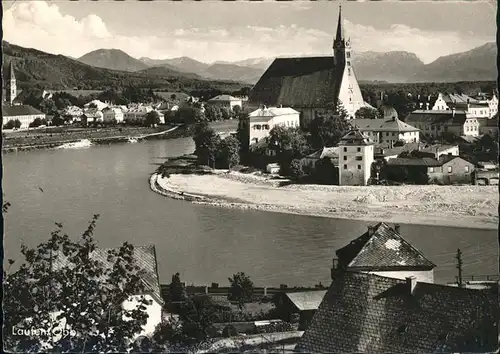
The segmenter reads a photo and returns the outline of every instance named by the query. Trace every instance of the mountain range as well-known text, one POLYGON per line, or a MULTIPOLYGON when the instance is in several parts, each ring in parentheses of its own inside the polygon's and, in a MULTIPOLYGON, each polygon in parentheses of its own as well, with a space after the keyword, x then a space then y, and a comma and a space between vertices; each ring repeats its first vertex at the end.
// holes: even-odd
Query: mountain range
MULTIPOLYGON (((353 64, 358 80, 363 81, 383 81, 397 83, 422 82, 488 81, 497 79, 496 63, 497 49, 495 42, 486 44, 465 52, 453 54, 441 57, 429 64, 425 64, 418 58, 416 54, 403 51, 395 51, 383 53, 370 51, 353 54, 353 64)), ((201 62, 188 57, 182 57, 170 59, 153 59, 144 57, 136 59, 121 51, 113 49, 109 50, 101 49, 86 54, 78 59, 89 65, 112 69, 112 68, 132 72, 149 68, 164 67, 176 72, 195 74, 200 78, 216 80, 227 80, 255 84, 275 58, 252 58, 234 62, 220 61, 210 64, 201 62)), ((160 69, 147 69, 155 71, 160 69)))
MULTIPOLYGON (((101 50, 92 52, 85 59, 88 63, 94 55, 100 58, 99 65, 107 68, 92 66, 79 60, 71 59, 65 56, 52 54, 30 48, 26 48, 2 41, 3 53, 3 64, 5 68, 9 62, 14 62, 16 77, 19 87, 39 86, 46 89, 71 89, 75 88, 87 90, 100 90, 112 87, 134 86, 172 91, 213 90, 227 91, 231 92, 241 89, 243 85, 238 83, 204 79, 196 74, 181 72, 165 67, 152 68, 119 50, 101 50), (110 69, 110 58, 113 63, 118 61, 120 70, 110 69), (133 68, 141 70, 131 72, 133 68)), ((4 70, 2 74, 7 75, 8 70, 4 70)))

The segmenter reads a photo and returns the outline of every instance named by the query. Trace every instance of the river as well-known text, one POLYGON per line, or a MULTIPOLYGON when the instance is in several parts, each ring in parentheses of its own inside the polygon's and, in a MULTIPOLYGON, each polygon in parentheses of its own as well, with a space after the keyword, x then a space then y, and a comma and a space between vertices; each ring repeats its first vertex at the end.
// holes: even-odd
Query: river
MULTIPOLYGON (((132 144, 120 144, 68 150, 45 150, 7 154, 3 155, 4 175, 3 182, 4 198, 12 204, 5 218, 4 257, 18 259, 21 241, 33 247, 46 239, 55 228, 54 222, 63 222, 65 231, 72 237, 79 237, 94 214, 101 214, 94 236, 102 247, 117 247, 125 240, 137 245, 156 244, 160 282, 169 283, 173 273, 180 272, 182 280, 194 284, 227 283, 231 274, 242 271, 250 275, 256 285, 276 286, 280 284, 301 285, 328 284, 333 252, 365 232, 368 222, 332 219, 255 211, 223 209, 174 200, 158 195, 150 190, 148 176, 164 159, 193 151, 194 145, 191 138, 183 139, 149 141, 132 144)), ((497 231, 430 226, 401 225, 402 235, 438 266, 435 271, 436 282, 453 281, 456 271, 454 259, 457 247, 463 251, 464 275, 495 274, 498 268, 497 231)))

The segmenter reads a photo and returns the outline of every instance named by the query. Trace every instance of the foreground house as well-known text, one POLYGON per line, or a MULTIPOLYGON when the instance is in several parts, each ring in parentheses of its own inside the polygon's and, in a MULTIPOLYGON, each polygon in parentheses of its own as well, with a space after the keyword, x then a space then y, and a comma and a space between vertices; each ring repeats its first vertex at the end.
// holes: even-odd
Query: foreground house
POLYGON ((2 105, 2 114, 3 120, 2 125, 5 125, 8 121, 12 121, 19 120, 21 124, 20 128, 28 128, 31 123, 37 118, 42 119, 46 119, 46 115, 42 112, 29 105, 2 105))
POLYGON ((405 279, 410 276, 414 277, 419 281, 424 281, 428 283, 434 283, 434 269, 436 265, 430 261, 418 250, 403 238, 400 233, 400 225, 395 225, 393 229, 387 224, 382 222, 374 226, 369 226, 365 233, 352 241, 346 246, 336 251, 337 259, 334 259, 334 265, 331 272, 333 281, 335 273, 340 269, 360 272, 401 279, 405 279))
POLYGON ((96 108, 90 108, 86 110, 85 110, 82 116, 81 115, 81 120, 84 125, 87 125, 93 123, 98 123, 103 122, 103 116, 104 116, 102 112, 96 108))
POLYGON ((283 126, 288 128, 300 126, 300 120, 299 113, 293 109, 280 107, 270 107, 268 108, 264 106, 263 108, 255 110, 249 114, 250 144, 255 143, 264 138, 268 137, 271 130, 276 126, 283 126))
POLYGON ((498 297, 498 285, 485 290, 474 290, 421 282, 415 278, 401 279, 385 277, 374 274, 348 271, 339 269, 332 274, 333 280, 309 327, 296 346, 295 351, 319 353, 383 353, 492 352, 498 349, 498 323, 500 316, 498 297))
POLYGON ((399 120, 396 116, 388 119, 355 119, 350 122, 353 126, 359 129, 359 131, 366 135, 375 143, 380 144, 384 144, 389 147, 391 147, 397 142, 402 140, 406 143, 415 143, 419 142, 419 129, 399 120))
MULTIPOLYGON (((126 299, 122 304, 122 308, 131 310, 136 308, 140 300, 140 296, 144 296, 147 300, 152 300, 151 304, 146 306, 146 311, 148 315, 147 323, 143 327, 143 331, 137 336, 149 336, 153 334, 156 326, 162 322, 162 310, 164 303, 161 293, 157 268, 157 264, 155 246, 135 246, 133 250, 133 257, 137 265, 141 270, 141 277, 147 291, 143 294, 137 294, 126 299)), ((101 262, 106 268, 111 269, 114 264, 108 261, 108 251, 112 249, 97 248, 90 254, 90 258, 101 262)), ((54 258, 53 265, 54 272, 61 268, 72 265, 62 254, 59 254, 54 258)))

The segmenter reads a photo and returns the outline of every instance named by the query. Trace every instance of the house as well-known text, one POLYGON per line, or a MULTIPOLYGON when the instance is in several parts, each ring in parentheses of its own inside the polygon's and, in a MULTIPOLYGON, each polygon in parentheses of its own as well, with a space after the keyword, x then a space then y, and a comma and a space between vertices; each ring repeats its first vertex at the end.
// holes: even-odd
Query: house
POLYGON ((428 167, 428 175, 431 182, 448 185, 455 184, 470 184, 474 183, 474 176, 475 166, 472 162, 467 161, 460 157, 449 154, 450 155, 441 155, 439 158, 439 166, 428 167))
POLYGON ((301 159, 301 163, 303 167, 307 167, 311 170, 315 170, 317 162, 324 158, 329 158, 332 163, 335 167, 338 167, 339 159, 339 147, 324 147, 324 148, 313 153, 301 159))
POLYGON ((271 106, 282 106, 290 107, 300 112, 302 126, 307 127, 312 119, 319 114, 332 114, 335 106, 341 103, 348 113, 349 118, 354 118, 356 111, 360 108, 369 106, 363 99, 352 63, 351 41, 347 37, 343 27, 343 19, 340 10, 333 46, 333 56, 310 57, 300 58, 276 58, 251 90, 249 94, 248 106, 254 108, 264 105, 271 106))
POLYGON ((367 185, 371 171, 371 165, 374 160, 374 147, 373 142, 356 128, 354 128, 345 135, 340 141, 338 145, 339 149, 339 185, 367 185))
POLYGON ((355 119, 350 121, 351 125, 359 129, 359 131, 367 136, 375 143, 381 144, 383 143, 390 147, 394 145, 398 141, 402 140, 406 143, 410 143, 419 142, 419 129, 412 126, 400 120, 396 116, 388 119, 355 119))
POLYGON ((87 125, 93 123, 102 123, 103 121, 103 116, 104 116, 102 112, 96 108, 89 108, 87 109, 86 109, 81 117, 81 120, 84 125, 87 125))
MULTIPOLYGON (((140 269, 141 278, 144 284, 146 291, 142 294, 136 294, 123 301, 122 308, 132 310, 136 308, 142 296, 151 301, 151 304, 146 306, 146 311, 148 315, 147 321, 143 328, 142 332, 137 336, 150 336, 154 333, 156 326, 162 322, 163 315, 162 310, 164 303, 161 292, 157 267, 156 251, 154 245, 148 246, 134 246, 132 255, 136 264, 140 269)), ((105 268, 111 269, 115 263, 108 260, 108 252, 113 250, 118 251, 119 249, 96 248, 90 255, 91 259, 100 262, 105 268)), ((65 256, 60 253, 55 255, 52 266, 55 271, 72 265, 65 256)))
POLYGON ((250 144, 258 142, 260 139, 268 137, 270 131, 275 126, 279 125, 290 128, 295 127, 299 127, 300 121, 299 112, 296 111, 290 108, 276 107, 270 107, 268 108, 264 106, 263 108, 255 110, 249 114, 250 144))
POLYGON ((402 279, 386 277, 375 274, 350 271, 340 269, 334 272, 332 283, 311 322, 295 348, 295 352, 322 353, 434 353, 438 352, 457 353, 469 352, 474 353, 498 351, 498 324, 500 317, 498 284, 488 289, 480 290, 461 288, 422 282, 413 277, 402 279))
POLYGON ((278 311, 283 314, 283 319, 288 322, 292 322, 294 317, 299 317, 299 323, 298 330, 305 330, 308 326, 314 314, 321 303, 326 292, 326 290, 313 290, 315 291, 292 292, 284 293, 279 299, 277 307, 278 311))
POLYGON ((479 135, 479 123, 477 118, 469 116, 465 111, 452 109, 448 111, 424 110, 417 110, 412 112, 406 117, 405 122, 419 129, 423 133, 432 137, 438 137, 445 133, 450 133, 458 136, 462 136, 466 135, 471 136, 475 136, 479 135))
POLYGON ((145 120, 146 114, 154 110, 153 109, 152 107, 148 105, 144 105, 140 104, 141 105, 131 105, 128 109, 128 111, 124 113, 124 120, 128 123, 137 123, 142 122, 145 120))
POLYGON ((2 125, 4 125, 8 122, 18 120, 21 124, 20 128, 28 128, 30 123, 32 123, 36 118, 45 119, 46 117, 45 113, 42 112, 29 105, 2 105, 2 114, 3 120, 2 125))
POLYGON ((356 271, 401 279, 405 279, 410 276, 414 277, 419 281, 430 283, 434 283, 434 269, 436 265, 430 261, 418 250, 414 247, 401 236, 399 224, 391 227, 387 224, 382 222, 374 226, 369 226, 365 233, 352 241, 346 246, 336 251, 337 259, 333 260, 334 265, 331 271, 333 280, 335 272, 339 269, 343 269, 352 271, 356 271))
POLYGON ((488 134, 492 136, 499 133, 498 132, 498 126, 499 122, 498 117, 498 113, 497 113, 491 118, 484 118, 478 119, 479 125, 479 133, 482 134, 488 134))
POLYGON ((63 111, 62 115, 65 117, 69 117, 71 121, 81 121, 81 116, 83 115, 84 111, 80 107, 76 106, 67 106, 63 111))
POLYGON ((241 98, 237 98, 229 95, 219 95, 212 98, 207 101, 207 104, 211 105, 215 105, 223 107, 226 107, 232 110, 233 110, 235 106, 240 106, 238 107, 242 108, 242 100, 241 98))
POLYGON ((113 122, 120 123, 124 121, 124 113, 120 107, 107 107, 102 110, 103 116, 103 121, 106 122, 113 122))

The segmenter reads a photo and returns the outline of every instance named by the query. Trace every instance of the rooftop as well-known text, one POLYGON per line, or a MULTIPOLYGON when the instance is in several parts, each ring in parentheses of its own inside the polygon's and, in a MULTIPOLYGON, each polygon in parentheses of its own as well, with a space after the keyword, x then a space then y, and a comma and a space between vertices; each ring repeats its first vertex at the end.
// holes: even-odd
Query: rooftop
POLYGON ((466 112, 462 110, 439 110, 416 110, 410 113, 409 113, 405 120, 405 121, 410 122, 425 122, 431 124, 441 124, 447 122, 452 124, 456 124, 463 125, 467 118, 466 112))
POLYGON ((394 158, 389 160, 387 163, 388 165, 399 166, 418 166, 437 167, 442 165, 439 161, 434 158, 428 157, 421 157, 417 158, 407 157, 397 157, 399 158, 394 158))
POLYGON ((415 248, 400 235, 399 232, 385 223, 381 222, 371 228, 361 236, 352 241, 346 246, 336 251, 339 262, 339 266, 353 270, 357 270, 368 269, 375 270, 406 269, 404 268, 413 269, 418 268, 431 270, 437 266, 424 257, 422 253, 415 248))
POLYGON ((272 117, 291 114, 299 114, 299 112, 291 108, 285 107, 263 107, 265 108, 255 110, 249 114, 249 117, 272 117))
POLYGON ((29 105, 2 105, 2 116, 5 117, 23 116, 28 115, 43 115, 46 114, 33 107, 29 105))
POLYGON ((310 324, 296 347, 296 351, 320 353, 357 353, 361 352, 378 353, 493 352, 498 348, 498 322, 500 315, 498 300, 498 285, 484 290, 466 289, 442 285, 383 277, 373 274, 344 271, 337 271, 334 275, 332 283, 310 324))
POLYGON ((316 291, 310 291, 298 292, 286 293, 286 295, 299 311, 316 310, 320 305, 323 298, 327 291, 325 290, 318 290, 316 291))
POLYGON ((369 145, 373 145, 373 142, 366 136, 357 128, 352 128, 347 134, 343 136, 338 145, 339 146, 352 146, 369 145))
POLYGON ((208 102, 219 101, 240 101, 241 99, 228 95, 218 95, 208 100, 208 102))
POLYGON ((388 119, 353 119, 350 123, 361 131, 373 131, 378 132, 382 131, 405 132, 415 132, 420 130, 396 118, 390 118, 388 119))

